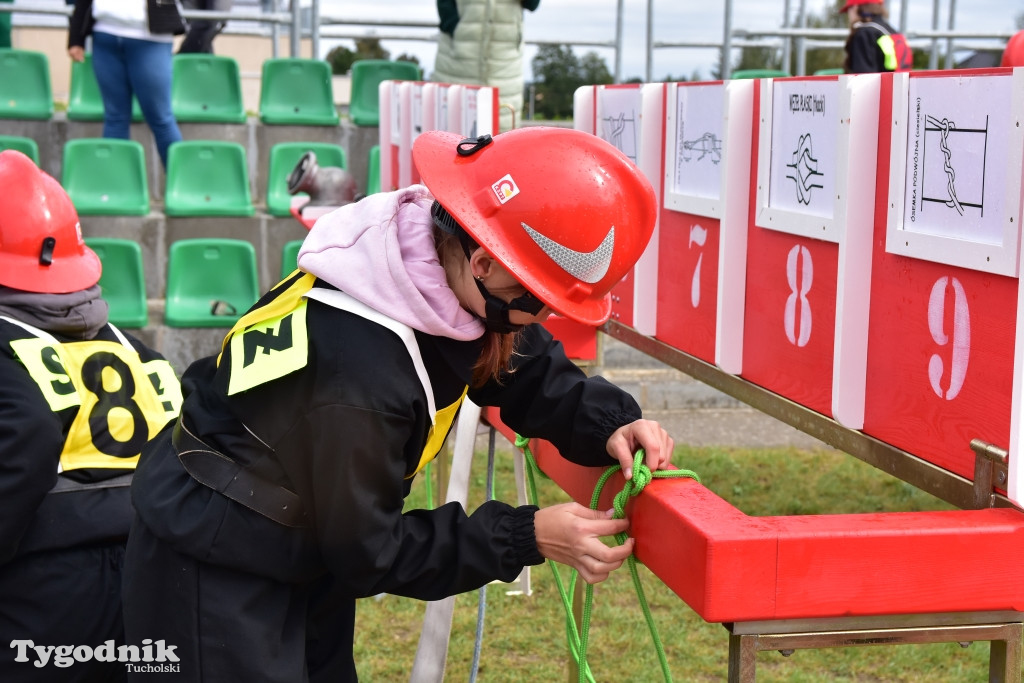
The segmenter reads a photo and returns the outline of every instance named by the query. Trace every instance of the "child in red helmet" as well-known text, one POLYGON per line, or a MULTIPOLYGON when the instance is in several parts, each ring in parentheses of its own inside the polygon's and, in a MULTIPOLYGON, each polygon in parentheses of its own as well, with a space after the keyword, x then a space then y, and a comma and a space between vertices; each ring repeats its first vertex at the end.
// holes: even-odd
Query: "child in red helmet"
POLYGON ((182 380, 190 390, 177 425, 157 439, 143 456, 133 489, 137 518, 129 545, 124 609, 128 637, 160 638, 178 647, 182 680, 356 681, 352 644, 356 598, 387 592, 433 601, 514 576, 547 558, 574 566, 588 582, 601 581, 630 555, 632 542, 608 548, 599 537, 627 530, 627 522, 573 503, 542 508, 487 502, 470 515, 457 503, 430 510, 404 510, 412 479, 439 451, 463 400, 500 407, 502 420, 522 434, 551 440, 574 463, 631 468, 633 453, 642 446, 650 469, 667 467, 674 442, 658 424, 645 419, 628 393, 577 368, 539 323, 553 310, 583 323, 599 324, 609 316, 609 291, 637 261, 652 234, 657 209, 652 188, 633 163, 608 143, 580 131, 537 127, 466 140, 437 130, 419 136, 412 152, 425 184, 370 196, 320 217, 300 249, 297 271, 269 292, 231 329, 220 355, 194 362, 182 380))
POLYGON ((846 58, 843 69, 847 73, 880 73, 888 71, 906 71, 913 68, 912 52, 908 45, 904 36, 896 31, 887 21, 888 13, 883 2, 873 2, 869 0, 847 0, 839 10, 840 14, 847 14, 851 31, 845 46, 846 58))
POLYGON ((83 242, 76 210, 59 184, 19 151, 0 151, 0 297, 0 520, 0 680, 7 682, 38 681, 124 681, 125 664, 93 655, 71 658, 52 651, 44 661, 34 648, 96 647, 108 642, 111 648, 124 644, 120 595, 124 549, 132 517, 129 484, 142 446, 176 416, 181 402, 180 385, 170 365, 157 353, 107 322, 107 304, 100 297, 101 261, 83 242))

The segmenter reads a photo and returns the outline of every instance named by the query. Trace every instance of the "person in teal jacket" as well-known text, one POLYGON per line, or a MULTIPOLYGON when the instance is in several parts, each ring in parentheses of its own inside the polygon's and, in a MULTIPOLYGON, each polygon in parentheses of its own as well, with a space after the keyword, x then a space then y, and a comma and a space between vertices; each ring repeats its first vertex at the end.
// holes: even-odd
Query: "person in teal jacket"
MULTIPOLYGON (((0 48, 8 48, 12 47, 12 40, 11 36, 12 24, 12 14, 8 12, 0 12, 0 48)), ((0 2, 9 3, 13 3, 13 0, 0 0, 0 2)))

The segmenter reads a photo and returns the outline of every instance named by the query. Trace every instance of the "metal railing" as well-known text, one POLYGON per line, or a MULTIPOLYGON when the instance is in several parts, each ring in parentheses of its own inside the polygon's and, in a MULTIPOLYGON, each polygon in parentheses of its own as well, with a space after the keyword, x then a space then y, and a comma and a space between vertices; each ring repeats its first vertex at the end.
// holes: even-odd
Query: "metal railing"
MULTIPOLYGON (((312 55, 320 56, 320 38, 345 39, 366 39, 437 42, 437 20, 358 19, 338 14, 320 12, 321 0, 313 0, 310 8, 301 8, 294 2, 295 9, 277 10, 236 8, 229 12, 183 10, 185 18, 230 22, 225 32, 243 35, 271 35, 273 56, 278 57, 278 33, 286 26, 289 33, 291 56, 299 56, 301 38, 311 39, 312 55), (411 28, 421 31, 413 33, 377 32, 377 28, 411 28)), ((647 0, 646 81, 651 82, 654 49, 713 49, 721 52, 722 78, 728 78, 731 72, 731 57, 733 49, 750 48, 769 48, 782 51, 783 64, 788 64, 795 44, 797 75, 804 75, 808 50, 841 48, 849 32, 844 29, 813 29, 802 26, 806 23, 805 0, 801 0, 796 27, 789 27, 790 0, 785 0, 782 28, 760 30, 734 29, 732 23, 733 0, 726 0, 724 8, 724 31, 721 40, 662 41, 654 39, 654 0, 647 0)), ((960 31, 955 28, 955 0, 949 0, 949 27, 944 30, 938 28, 939 0, 933 0, 933 20, 931 30, 909 30, 905 27, 907 0, 901 2, 900 25, 909 42, 919 49, 927 44, 929 52, 929 68, 937 69, 941 52, 940 41, 945 41, 945 68, 953 68, 954 53, 958 50, 1003 49, 1012 32, 990 32, 960 31), (983 44, 963 42, 968 40, 987 41, 983 44)), ((526 44, 535 46, 552 45, 608 48, 614 52, 614 82, 622 81, 622 34, 623 0, 617 0, 615 37, 606 41, 578 41, 563 39, 525 39, 526 44)), ((17 0, 12 3, 0 3, 0 11, 31 16, 69 16, 72 9, 62 2, 42 2, 38 0, 17 0)), ((271 0, 270 7, 278 6, 282 0, 271 0)))

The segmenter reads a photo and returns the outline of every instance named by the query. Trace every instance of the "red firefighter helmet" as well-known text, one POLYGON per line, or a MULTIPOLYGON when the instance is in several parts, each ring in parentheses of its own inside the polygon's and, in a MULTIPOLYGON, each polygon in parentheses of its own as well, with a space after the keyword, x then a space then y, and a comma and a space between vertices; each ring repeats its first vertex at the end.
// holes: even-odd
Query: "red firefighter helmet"
POLYGON ((600 325, 610 316, 610 289, 627 274, 644 251, 655 226, 657 207, 653 188, 634 163, 612 145, 591 134, 570 129, 531 126, 487 137, 464 139, 454 133, 431 131, 418 136, 413 148, 414 163, 434 198, 465 231, 534 295, 559 314, 585 324, 600 325))
POLYGON ((31 292, 44 293, 67 293, 86 289, 99 282, 102 264, 96 254, 85 245, 81 233, 78 215, 69 197, 56 180, 38 168, 31 159, 18 151, 7 150, 0 152, 0 265, 0 285, 31 292))
POLYGON ((846 13, 850 8, 866 4, 885 4, 880 0, 846 0, 841 8, 838 10, 840 14, 846 13))

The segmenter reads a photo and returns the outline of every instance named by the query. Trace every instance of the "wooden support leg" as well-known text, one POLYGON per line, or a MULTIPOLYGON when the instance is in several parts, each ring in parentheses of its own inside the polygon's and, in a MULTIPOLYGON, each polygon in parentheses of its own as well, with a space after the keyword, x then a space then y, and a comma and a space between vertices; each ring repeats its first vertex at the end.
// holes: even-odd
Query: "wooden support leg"
POLYGON ((754 683, 756 675, 757 635, 739 635, 730 633, 729 640, 728 683, 754 683))
POLYGON ((1021 683, 1022 652, 1024 632, 1023 614, 1018 612, 977 612, 970 613, 904 615, 750 622, 729 624, 729 666, 728 679, 730 683, 754 683, 756 672, 756 655, 758 651, 776 650, 783 652, 801 649, 934 643, 951 643, 990 642, 989 683, 1021 683))
POLYGON ((989 679, 990 683, 1021 683, 1022 655, 1022 637, 1024 637, 1024 624, 1020 623, 1008 624, 1004 640, 992 640, 990 647, 990 656, 989 679))

